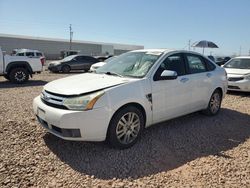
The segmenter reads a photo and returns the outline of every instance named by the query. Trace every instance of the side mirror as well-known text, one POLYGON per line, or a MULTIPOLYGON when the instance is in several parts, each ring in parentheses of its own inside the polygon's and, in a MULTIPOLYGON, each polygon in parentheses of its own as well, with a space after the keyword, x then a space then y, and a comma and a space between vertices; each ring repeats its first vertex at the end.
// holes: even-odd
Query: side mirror
POLYGON ((177 78, 178 76, 176 71, 166 70, 165 70, 161 73, 160 78, 160 80, 172 80, 177 78))

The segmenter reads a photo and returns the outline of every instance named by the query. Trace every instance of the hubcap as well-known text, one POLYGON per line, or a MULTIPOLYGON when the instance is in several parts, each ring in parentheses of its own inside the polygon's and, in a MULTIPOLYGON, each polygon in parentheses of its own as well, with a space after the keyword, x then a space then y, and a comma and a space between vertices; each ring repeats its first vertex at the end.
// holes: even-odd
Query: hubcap
POLYGON ((19 71, 15 73, 15 78, 17 81, 21 81, 25 80, 26 76, 24 72, 20 71, 19 71))
POLYGON ((213 95, 210 102, 210 108, 212 113, 216 113, 219 109, 220 108, 221 98, 219 93, 217 93, 213 94, 213 95))
POLYGON ((129 112, 122 116, 117 125, 116 129, 116 133, 117 139, 118 139, 120 143, 124 144, 128 144, 134 141, 138 135, 138 134, 140 130, 140 121, 139 117, 136 113, 132 112, 129 112))

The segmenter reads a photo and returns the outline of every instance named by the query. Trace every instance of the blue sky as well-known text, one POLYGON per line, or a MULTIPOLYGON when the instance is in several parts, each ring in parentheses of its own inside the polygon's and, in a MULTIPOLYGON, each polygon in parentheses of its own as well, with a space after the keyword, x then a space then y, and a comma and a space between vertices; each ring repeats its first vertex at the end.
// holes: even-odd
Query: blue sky
POLYGON ((59 38, 69 39, 69 24, 72 24, 74 34, 73 39, 81 40, 136 44, 143 45, 147 48, 166 48, 187 49, 189 39, 192 43, 203 39, 215 42, 221 48, 217 49, 206 49, 206 53, 226 55, 239 54, 241 46, 241 54, 249 54, 250 48, 250 0, 155 0, 153 1, 141 0, 72 0, 68 1, 46 0, 0 0, 0 33, 59 38))

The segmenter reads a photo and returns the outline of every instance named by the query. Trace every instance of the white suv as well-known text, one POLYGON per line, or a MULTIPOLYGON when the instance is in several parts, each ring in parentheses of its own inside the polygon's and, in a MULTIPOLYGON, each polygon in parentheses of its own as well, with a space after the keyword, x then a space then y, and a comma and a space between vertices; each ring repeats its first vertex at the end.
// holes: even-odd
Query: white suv
POLYGON ((222 99, 226 93, 227 85, 227 80, 224 68, 218 66, 205 57, 197 53, 184 51, 179 51, 161 50, 156 49, 154 50, 140 50, 129 52, 119 56, 112 61, 97 69, 96 73, 85 73, 53 81, 45 85, 41 95, 35 98, 33 104, 34 111, 39 121, 43 127, 53 134, 61 138, 68 140, 95 141, 103 141, 107 139, 111 145, 117 148, 127 148, 136 143, 144 128, 157 123, 173 118, 197 111, 203 110, 207 115, 214 115, 218 113, 220 109, 222 99))

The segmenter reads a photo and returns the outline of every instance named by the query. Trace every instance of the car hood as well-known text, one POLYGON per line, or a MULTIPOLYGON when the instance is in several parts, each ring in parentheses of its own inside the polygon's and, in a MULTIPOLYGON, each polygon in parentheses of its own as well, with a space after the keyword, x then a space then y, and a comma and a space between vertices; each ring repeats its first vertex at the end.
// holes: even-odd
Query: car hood
POLYGON ((238 76, 242 76, 248 74, 250 74, 250 69, 241 69, 229 68, 225 68, 226 71, 228 75, 230 75, 235 76, 233 75, 238 76))
POLYGON ((106 64, 106 62, 99 62, 92 65, 94 67, 100 67, 106 64))
POLYGON ((124 78, 120 77, 111 75, 100 74, 90 73, 84 73, 77 75, 71 76, 53 81, 45 85, 44 88, 46 91, 58 94, 65 95, 78 95, 95 91, 103 89, 122 84, 129 82, 136 79, 124 78))

